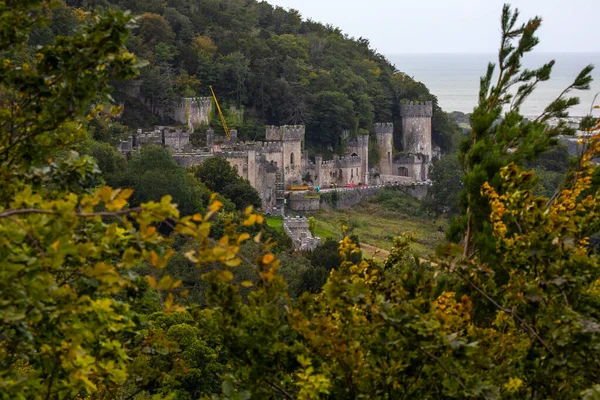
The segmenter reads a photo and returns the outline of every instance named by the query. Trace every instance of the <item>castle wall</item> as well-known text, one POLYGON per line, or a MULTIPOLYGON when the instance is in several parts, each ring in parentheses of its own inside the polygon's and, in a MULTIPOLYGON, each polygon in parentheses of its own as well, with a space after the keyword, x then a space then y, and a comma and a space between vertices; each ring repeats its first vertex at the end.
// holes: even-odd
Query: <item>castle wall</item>
POLYGON ((173 119, 180 124, 185 124, 193 130, 198 128, 203 124, 209 124, 209 118, 212 108, 212 99, 209 97, 203 97, 199 98, 182 98, 178 104, 174 106, 173 115, 173 119))
POLYGON ((317 211, 319 208, 320 200, 320 196, 316 194, 307 195, 303 193, 290 193, 288 205, 289 208, 294 211, 317 211))
POLYGON ((309 230, 308 220, 305 218, 293 218, 285 217, 283 223, 283 227, 285 232, 292 240, 296 249, 296 250, 307 251, 312 250, 320 245, 321 239, 317 237, 313 237, 309 230))
POLYGON ((397 175, 401 177, 409 177, 413 183, 424 181, 427 179, 428 173, 428 167, 429 165, 427 156, 416 154, 410 154, 408 155, 394 155, 392 163, 392 175, 397 175))
POLYGON ((323 161, 321 156, 316 156, 314 164, 310 163, 305 166, 303 170, 310 173, 313 180, 313 185, 325 188, 329 187, 332 183, 340 186, 344 186, 348 184, 356 184, 363 183, 362 161, 360 157, 356 156, 347 156, 343 157, 335 156, 333 160, 323 161))

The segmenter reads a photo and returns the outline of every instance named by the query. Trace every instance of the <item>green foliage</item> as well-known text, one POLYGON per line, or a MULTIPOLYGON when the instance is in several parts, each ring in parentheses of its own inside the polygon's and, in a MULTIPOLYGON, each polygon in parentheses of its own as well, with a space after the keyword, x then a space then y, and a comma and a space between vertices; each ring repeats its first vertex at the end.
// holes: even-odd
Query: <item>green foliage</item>
POLYGON ((210 158, 197 167, 193 170, 195 176, 212 191, 219 193, 232 201, 238 210, 245 210, 247 206, 260 207, 262 203, 259 195, 255 189, 250 185, 248 181, 241 178, 234 167, 230 165, 226 159, 222 158, 210 158))
POLYGON ((454 153, 445 156, 440 159, 434 160, 433 165, 430 171, 430 178, 433 184, 429 190, 426 202, 427 206, 433 211, 438 214, 456 215, 459 211, 459 194, 463 188, 462 179, 463 181, 463 173, 458 158, 458 154, 454 153))
POLYGON ((385 188, 377 193, 377 196, 371 200, 371 201, 379 204, 391 211, 401 212, 408 216, 422 216, 426 214, 426 211, 418 200, 408 195, 401 190, 394 188, 385 188))
POLYGON ((134 193, 130 200, 131 204, 136 206, 152 200, 157 201, 166 195, 170 195, 179 206, 180 212, 184 215, 191 215, 205 210, 210 198, 210 193, 204 185, 187 172, 185 168, 177 164, 168 150, 161 147, 147 146, 139 153, 135 155, 127 162, 127 166, 122 172, 107 176, 107 182, 117 187, 129 187, 134 189, 134 193))
POLYGON ((536 17, 523 24, 517 24, 519 14, 505 5, 502 16, 502 38, 499 53, 498 71, 495 75, 496 64, 489 63, 486 75, 481 78, 479 104, 471 116, 472 129, 469 137, 462 142, 460 150, 460 160, 465 170, 464 181, 464 189, 461 194, 461 211, 467 215, 457 220, 453 232, 464 231, 465 254, 469 254, 478 246, 487 247, 486 254, 491 254, 494 246, 493 240, 490 236, 491 228, 487 218, 490 212, 489 204, 480 191, 481 187, 486 181, 493 185, 496 189, 500 188, 499 170, 510 163, 521 165, 526 161, 532 160, 556 144, 556 137, 560 134, 568 134, 573 133, 564 120, 556 126, 550 127, 546 123, 550 118, 566 116, 569 107, 578 103, 578 98, 565 98, 566 94, 575 89, 589 89, 591 66, 584 68, 571 85, 564 90, 557 99, 552 102, 537 119, 530 121, 520 116, 519 109, 523 102, 535 89, 539 83, 549 79, 554 60, 535 70, 522 69, 521 62, 523 56, 532 50, 540 41, 535 35, 541 23, 541 19, 536 17), (502 115, 505 106, 509 110, 502 115), (511 91, 512 87, 516 89, 515 95, 511 91))

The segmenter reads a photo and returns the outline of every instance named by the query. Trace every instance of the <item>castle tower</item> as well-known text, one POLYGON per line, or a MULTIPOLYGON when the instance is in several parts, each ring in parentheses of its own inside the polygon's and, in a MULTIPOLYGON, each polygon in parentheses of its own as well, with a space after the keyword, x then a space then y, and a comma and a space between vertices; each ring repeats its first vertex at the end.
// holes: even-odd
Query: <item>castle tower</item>
POLYGON ((359 156, 361 161, 358 179, 360 183, 368 184, 369 178, 369 166, 368 162, 369 142, 369 135, 365 135, 359 134, 356 138, 348 143, 348 149, 347 153, 350 155, 355 155, 359 156))
POLYGON ((381 175, 392 175, 392 165, 393 143, 393 132, 394 128, 393 123, 376 123, 374 127, 378 146, 378 150, 380 158, 379 163, 379 170, 381 175))
POLYGON ((432 157, 432 101, 422 102, 404 104, 400 105, 400 114, 402 121, 403 145, 403 149, 405 153, 420 154, 427 156, 426 162, 430 162, 432 157))
POLYGON ((281 165, 284 173, 284 179, 285 183, 295 183, 301 181, 302 165, 302 145, 305 135, 305 126, 301 125, 287 125, 283 126, 266 126, 266 141, 281 141, 283 150, 281 157, 281 162, 277 165, 281 165))

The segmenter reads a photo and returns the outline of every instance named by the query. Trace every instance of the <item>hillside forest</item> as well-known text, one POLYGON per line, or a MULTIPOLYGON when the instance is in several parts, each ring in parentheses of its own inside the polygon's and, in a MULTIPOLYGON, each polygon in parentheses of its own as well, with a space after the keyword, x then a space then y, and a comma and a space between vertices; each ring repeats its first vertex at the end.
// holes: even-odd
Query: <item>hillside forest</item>
MULTIPOLYGON (((101 139, 161 123, 165 124, 182 97, 210 96, 209 85, 213 87, 227 114, 228 126, 238 129, 241 140, 264 139, 264 125, 304 124, 307 128, 307 144, 309 149, 340 151, 342 132, 347 131, 352 135, 372 132, 374 122, 398 122, 398 105, 405 101, 434 100, 433 134, 435 143, 447 151, 453 146, 458 129, 437 105, 436 99, 423 84, 402 73, 383 56, 370 47, 367 38, 350 38, 337 28, 310 20, 303 20, 298 11, 275 7, 264 1, 176 0, 69 0, 52 10, 50 23, 42 29, 35 29, 29 41, 30 46, 48 44, 57 35, 71 35, 81 23, 77 13, 105 7, 130 11, 139 18, 125 46, 128 50, 147 63, 137 80, 112 82, 114 100, 124 106, 123 114, 112 125, 111 133, 97 132, 94 138, 101 139)), ((216 117, 213 128, 222 134, 220 123, 216 117)))
POLYGON ((540 83, 550 79, 554 61, 526 71, 520 61, 537 46, 540 17, 525 18, 507 4, 500 13, 498 58, 482 73, 479 102, 470 117, 470 131, 462 133, 436 105, 433 138, 447 154, 434 164, 432 194, 422 204, 389 188, 363 207, 360 221, 340 218, 338 231, 331 219, 310 228, 333 233, 311 252, 294 252, 289 238, 260 212, 260 197, 225 160, 214 158, 192 169, 179 166, 165 147, 149 146, 126 161, 114 148, 118 141, 137 127, 168 121, 168 111, 181 96, 204 96, 212 84, 227 104, 228 116, 248 139, 259 138, 264 123, 305 123, 309 128, 308 148, 337 150, 342 129, 354 134, 369 132, 374 121, 394 121, 401 101, 435 99, 425 87, 403 74, 361 40, 349 38, 338 29, 301 18, 300 14, 250 0, 80 0, 0 0, 0 399, 204 400, 209 399, 600 399, 600 259, 592 240, 600 231, 600 120, 589 115, 582 123, 581 154, 569 157, 558 144, 557 137, 576 133, 564 122, 552 125, 548 121, 565 117, 578 100, 576 90, 589 90, 592 66, 585 67, 535 121, 523 118, 519 108, 540 83), (428 232, 439 234, 436 241, 418 242, 418 232, 393 233, 384 220, 410 216, 411 228, 429 219, 428 232), (360 240, 384 234, 390 246, 382 259, 369 256, 360 240), (444 236, 430 224, 451 218, 444 236), (369 213, 376 214, 377 232, 368 232, 369 213))

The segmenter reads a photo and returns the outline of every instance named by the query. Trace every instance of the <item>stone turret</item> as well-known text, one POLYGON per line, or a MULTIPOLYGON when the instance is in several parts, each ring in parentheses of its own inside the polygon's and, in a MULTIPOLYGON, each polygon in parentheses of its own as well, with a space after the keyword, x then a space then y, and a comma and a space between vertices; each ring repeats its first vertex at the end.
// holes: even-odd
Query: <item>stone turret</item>
POLYGON ((432 157, 432 137, 431 121, 433 110, 431 101, 424 102, 410 103, 400 105, 400 115, 402 119, 403 149, 405 153, 422 154, 428 157, 428 163, 432 157))
POLYGON ((369 142, 369 135, 365 135, 359 134, 356 138, 348 143, 348 153, 351 155, 355 154, 359 157, 361 162, 360 171, 358 178, 360 183, 369 184, 369 166, 368 162, 369 142))
POLYGON ((374 127, 378 146, 378 150, 380 158, 379 165, 380 174, 385 175, 392 175, 393 136, 394 127, 393 123, 376 123, 374 127))
POLYGON ((266 137, 267 141, 275 141, 282 142, 282 155, 281 164, 284 175, 284 179, 285 183, 290 184, 301 182, 302 176, 302 144, 305 134, 305 126, 301 125, 287 125, 283 126, 266 126, 266 137))

